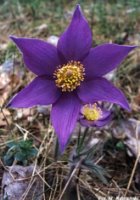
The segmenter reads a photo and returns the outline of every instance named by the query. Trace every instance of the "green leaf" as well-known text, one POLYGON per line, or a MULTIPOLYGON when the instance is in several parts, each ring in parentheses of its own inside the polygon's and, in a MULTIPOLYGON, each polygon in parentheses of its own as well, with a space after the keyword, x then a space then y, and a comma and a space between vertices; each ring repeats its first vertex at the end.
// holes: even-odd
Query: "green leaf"
POLYGON ((33 148, 32 148, 29 153, 30 157, 33 157, 31 156, 35 157, 36 156, 38 152, 37 149, 33 148))
POLYGON ((108 176, 107 172, 100 166, 95 164, 90 161, 86 161, 82 164, 87 168, 95 175, 106 185, 108 185, 108 182, 106 178, 105 179, 105 175, 108 176))
POLYGON ((22 141, 13 142, 9 142, 6 146, 10 148, 8 149, 6 154, 3 159, 4 159, 4 161, 7 165, 11 165, 14 161, 15 160, 25 165, 27 165, 27 163, 31 161, 31 159, 35 157, 37 155, 37 151, 33 146, 33 140, 20 140, 22 141))
POLYGON ((24 140, 26 141, 21 141, 19 144, 20 148, 26 149, 30 149, 32 147, 33 143, 33 141, 31 140, 24 140))
POLYGON ((119 141, 116 145, 116 148, 119 150, 124 150, 125 149, 125 145, 124 145, 123 141, 119 141))
POLYGON ((12 148, 12 147, 17 145, 17 142, 13 141, 12 142, 8 142, 6 145, 7 147, 12 148))
POLYGON ((11 166, 13 164, 14 160, 14 156, 11 154, 6 154, 3 158, 4 164, 8 166, 11 166))
POLYGON ((17 152, 14 157, 15 159, 15 160, 23 162, 26 158, 26 155, 22 152, 17 152))

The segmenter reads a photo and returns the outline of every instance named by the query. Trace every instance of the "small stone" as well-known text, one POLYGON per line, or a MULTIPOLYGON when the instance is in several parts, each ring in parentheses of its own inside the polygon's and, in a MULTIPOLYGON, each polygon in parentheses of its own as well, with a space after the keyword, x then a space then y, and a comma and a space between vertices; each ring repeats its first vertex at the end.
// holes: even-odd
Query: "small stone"
POLYGON ((35 175, 33 178, 32 175, 35 166, 33 165, 26 166, 26 167, 18 165, 14 165, 10 167, 8 167, 8 170, 10 171, 5 171, 3 176, 2 183, 3 195, 3 199, 14 200, 18 200, 24 198, 24 200, 32 200, 30 199, 42 200, 43 194, 43 182, 37 174, 36 172, 39 172, 39 168, 37 166, 35 170, 35 175), (26 191, 28 188, 29 186, 29 191, 26 193, 26 191), (25 197, 25 194, 27 195, 25 197), (31 180, 32 178, 32 182, 31 180))
POLYGON ((57 46, 57 45, 59 38, 59 37, 53 35, 49 37, 48 37, 47 41, 52 44, 52 45, 57 46))

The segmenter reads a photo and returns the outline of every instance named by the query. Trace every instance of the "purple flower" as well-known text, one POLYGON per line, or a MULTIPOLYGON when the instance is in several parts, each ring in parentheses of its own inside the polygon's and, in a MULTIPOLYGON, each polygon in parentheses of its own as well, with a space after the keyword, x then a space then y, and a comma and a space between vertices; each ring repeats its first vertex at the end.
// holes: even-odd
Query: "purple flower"
POLYGON ((82 106, 80 115, 79 120, 80 124, 87 127, 91 127, 95 126, 97 127, 101 127, 105 125, 111 121, 112 117, 111 112, 105 109, 98 104, 96 103, 92 103, 94 104, 86 104, 82 106))
POLYGON ((11 36, 11 38, 23 55, 24 62, 28 68, 37 76, 32 82, 21 91, 10 101, 9 106, 17 108, 25 108, 40 105, 45 105, 52 104, 51 119, 53 126, 59 139, 61 150, 63 151, 74 128, 79 115, 82 104, 85 103, 100 101, 106 101, 115 103, 128 110, 129 110, 129 106, 123 93, 102 76, 116 68, 127 55, 136 46, 123 46, 115 44, 104 44, 94 48, 91 48, 92 42, 92 33, 79 5, 77 5, 73 15, 71 23, 61 36, 56 47, 44 41, 36 39, 26 38, 19 38, 11 36))

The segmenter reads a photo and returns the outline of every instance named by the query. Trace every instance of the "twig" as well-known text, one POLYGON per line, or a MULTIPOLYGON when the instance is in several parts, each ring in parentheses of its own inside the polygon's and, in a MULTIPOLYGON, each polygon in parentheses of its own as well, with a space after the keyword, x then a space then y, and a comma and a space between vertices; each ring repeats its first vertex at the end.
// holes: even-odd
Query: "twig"
POLYGON ((81 164, 83 160, 83 157, 77 164, 71 174, 62 192, 58 200, 61 200, 70 182, 75 174, 77 170, 81 164))
MULTIPOLYGON (((136 170, 136 168, 138 164, 140 156, 140 151, 138 142, 137 143, 137 150, 138 152, 137 157, 135 161, 134 166, 132 170, 132 172, 128 183, 127 188, 125 192, 124 196, 125 198, 127 194, 131 184, 132 180, 134 176, 134 174, 136 170)), ((136 130, 136 136, 137 142, 138 140, 138 131, 139 123, 137 123, 136 130)))
POLYGON ((80 200, 81 200, 80 196, 79 185, 79 184, 76 185, 77 195, 77 199, 80 200))
POLYGON ((0 110, 7 124, 7 125, 9 128, 10 130, 10 125, 6 117, 6 116, 3 111, 3 109, 0 105, 0 110))

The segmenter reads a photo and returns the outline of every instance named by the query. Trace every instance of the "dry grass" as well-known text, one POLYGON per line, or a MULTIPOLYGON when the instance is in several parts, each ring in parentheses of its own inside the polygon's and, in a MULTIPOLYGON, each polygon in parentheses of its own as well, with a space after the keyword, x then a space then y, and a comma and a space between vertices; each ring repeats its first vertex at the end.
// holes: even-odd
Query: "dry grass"
MULTIPOLYGON (((0 17, 0 42, 1 40, 0 48, 1 56, 0 60, 1 64, 9 58, 13 60, 13 73, 9 75, 8 83, 1 87, 0 83, 0 104, 1 108, 0 117, 0 143, 1 157, 5 149, 6 143, 12 140, 19 140, 22 138, 32 138, 36 147, 38 150, 38 154, 34 162, 34 171, 28 188, 25 193, 26 194, 30 191, 30 187, 33 183, 33 177, 38 175, 44 184, 44 189, 43 199, 52 200, 65 200, 66 196, 62 195, 67 191, 71 197, 71 199, 84 200, 93 200, 102 197, 108 198, 109 196, 116 197, 130 197, 134 196, 140 198, 140 193, 135 184, 135 175, 138 173, 140 152, 139 151, 136 157, 129 157, 126 153, 126 148, 122 149, 116 149, 116 144, 124 139, 117 139, 112 136, 113 129, 117 129, 113 124, 124 118, 126 119, 135 118, 139 124, 140 116, 139 112, 140 110, 140 81, 139 77, 140 73, 139 67, 140 59, 140 52, 138 50, 129 55, 128 59, 124 62, 113 79, 117 86, 123 90, 127 96, 131 104, 132 109, 132 113, 126 113, 115 108, 114 111, 116 113, 112 124, 100 130, 93 129, 92 138, 97 137, 101 138, 104 143, 103 152, 97 152, 96 161, 102 166, 103 166, 110 176, 107 178, 109 183, 107 186, 100 181, 87 169, 82 170, 81 174, 79 176, 79 162, 75 167, 71 175, 69 176, 70 167, 69 160, 69 155, 73 151, 73 147, 77 136, 74 135, 73 139, 63 156, 59 157, 57 161, 54 159, 55 143, 56 137, 53 129, 50 124, 49 110, 44 109, 46 114, 39 112, 38 108, 35 108, 23 110, 10 110, 4 107, 10 98, 28 83, 29 83, 34 76, 23 67, 21 57, 15 48, 8 39, 9 35, 14 34, 19 36, 34 37, 38 37, 44 39, 51 35, 59 35, 69 21, 70 17, 69 7, 72 8, 74 2, 68 5, 63 5, 64 9, 60 7, 60 11, 53 7, 50 1, 48 4, 44 4, 44 9, 38 14, 34 16, 32 7, 20 4, 16 5, 11 5, 11 12, 3 12, 9 7, 0 7, 0 13, 3 13, 0 17), (39 26, 43 24, 47 24, 46 29, 40 29, 39 26), (39 171, 36 175, 36 167, 39 166, 39 171), (47 12, 45 14, 45 8, 47 8, 47 12), (21 70, 22 74, 18 75, 21 70)), ((118 33, 114 34, 111 39, 107 36, 99 33, 105 30, 100 31, 98 23, 101 19, 95 14, 93 20, 91 11, 88 5, 83 3, 86 15, 92 25, 94 19, 93 33, 95 34, 94 43, 98 44, 104 41, 115 41, 118 37, 118 33)), ((137 15, 137 20, 133 28, 133 33, 128 35, 124 43, 130 44, 139 45, 140 41, 138 33, 140 20, 137 15)), ((1 180, 5 167, 1 160, 0 169, 0 180, 1 180)), ((121 24, 126 23, 129 25, 129 18, 125 17, 125 21, 121 24)), ((115 21, 117 17, 116 15, 112 20, 112 15, 107 19, 115 21)), ((119 13, 122 20, 124 19, 124 13, 119 13)), ((135 133, 136 140, 138 133, 138 128, 136 128, 135 133)), ((111 9, 110 4, 107 4, 107 9, 111 9)), ((0 79, 0 82, 5 80, 0 79)), ((26 196, 21 200, 26 199, 26 196)))

